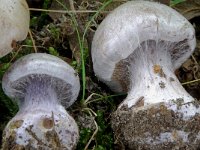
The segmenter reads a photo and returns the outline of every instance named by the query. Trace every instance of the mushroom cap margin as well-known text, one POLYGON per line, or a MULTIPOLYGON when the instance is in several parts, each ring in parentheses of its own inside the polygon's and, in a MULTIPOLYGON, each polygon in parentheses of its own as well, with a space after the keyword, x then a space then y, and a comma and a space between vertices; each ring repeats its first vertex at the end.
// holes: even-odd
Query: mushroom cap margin
MULTIPOLYGON (((77 98, 79 93, 80 87, 79 77, 78 76, 74 69, 68 64, 62 60, 52 55, 47 54, 43 53, 34 53, 25 56, 16 61, 8 70, 4 75, 3 77, 2 84, 3 89, 6 95, 10 97, 12 99, 16 99, 15 89, 13 87, 14 82, 28 76, 41 75, 46 75, 54 78, 53 82, 57 82, 54 80, 58 79, 63 81, 63 83, 69 84, 71 88, 71 98, 69 102, 65 102, 65 99, 61 102, 64 106, 69 107, 77 98)), ((65 91, 60 91, 61 93, 65 91)))

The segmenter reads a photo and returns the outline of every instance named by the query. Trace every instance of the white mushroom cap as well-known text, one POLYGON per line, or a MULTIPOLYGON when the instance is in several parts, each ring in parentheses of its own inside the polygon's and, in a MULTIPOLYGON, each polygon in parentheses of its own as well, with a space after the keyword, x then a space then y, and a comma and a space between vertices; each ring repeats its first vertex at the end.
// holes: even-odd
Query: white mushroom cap
POLYGON ((27 86, 28 86, 31 79, 34 79, 34 77, 39 77, 42 81, 43 79, 50 80, 51 85, 54 89, 58 95, 58 99, 64 106, 69 107, 76 99, 79 93, 80 87, 79 78, 78 76, 72 67, 62 60, 54 56, 48 54, 40 53, 36 53, 34 54, 30 54, 23 57, 13 64, 5 74, 3 78, 2 85, 4 91, 10 98, 18 100, 20 104, 22 100, 23 101, 25 94, 25 90, 27 86))
POLYGON ((29 29, 29 25, 30 17, 28 6, 25 0, 0 0, 0 29, 1 27, 0 34, 0 57, 2 57, 12 51, 14 42, 24 40, 26 37, 29 29))
MULTIPOLYGON (((177 69, 191 54, 196 46, 195 33, 194 29, 192 26, 184 17, 174 10, 164 5, 156 3, 144 1, 130 1, 120 6, 107 16, 99 26, 94 36, 92 47, 92 55, 94 72, 95 72, 99 79, 106 83, 113 90, 117 92, 127 91, 127 87, 123 85, 120 80, 125 80, 127 75, 124 70, 120 70, 120 65, 121 65, 123 69, 123 64, 120 64, 120 60, 124 60, 130 55, 139 47, 142 42, 149 40, 162 41, 166 42, 171 43, 169 48, 172 62, 173 66, 173 70, 177 69)), ((128 87, 130 83, 126 83, 128 87)))

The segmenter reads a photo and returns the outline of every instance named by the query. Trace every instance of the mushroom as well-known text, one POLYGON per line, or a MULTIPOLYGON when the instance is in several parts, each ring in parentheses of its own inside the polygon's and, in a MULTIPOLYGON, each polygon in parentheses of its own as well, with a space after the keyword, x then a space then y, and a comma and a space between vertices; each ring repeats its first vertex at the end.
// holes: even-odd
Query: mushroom
POLYGON ((24 40, 28 34, 30 17, 28 6, 25 0, 1 0, 0 5, 0 29, 1 27, 0 34, 0 57, 2 57, 11 52, 14 47, 16 42, 19 41, 24 40))
POLYGON ((30 54, 20 59, 12 65, 4 75, 2 85, 5 94, 19 103, 19 110, 15 117, 8 123, 4 131, 3 138, 3 149, 66 149, 70 150, 75 148, 79 137, 77 124, 73 118, 68 114, 63 106, 67 108, 75 101, 78 95, 80 87, 79 78, 72 67, 57 57, 47 54, 38 53, 36 54, 30 54))
POLYGON ((93 68, 95 73, 98 78, 109 86, 114 92, 125 92, 129 94, 119 106, 112 116, 112 127, 119 143, 123 143, 125 147, 132 149, 150 149, 155 150, 164 148, 171 149, 175 149, 184 148, 189 146, 196 150, 200 143, 200 125, 199 127, 200 118, 199 113, 200 111, 198 102, 191 96, 187 93, 178 80, 174 72, 191 54, 194 50, 196 43, 194 27, 181 15, 171 8, 165 5, 153 2, 143 1, 130 1, 118 7, 106 17, 98 27, 93 39, 92 46, 92 52, 93 68))

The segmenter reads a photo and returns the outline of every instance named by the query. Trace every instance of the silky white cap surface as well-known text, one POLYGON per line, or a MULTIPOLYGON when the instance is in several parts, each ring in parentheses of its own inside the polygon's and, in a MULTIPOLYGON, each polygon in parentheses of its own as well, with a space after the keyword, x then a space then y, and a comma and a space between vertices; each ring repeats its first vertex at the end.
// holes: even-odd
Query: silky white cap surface
POLYGON ((165 5, 153 2, 143 1, 131 1, 122 5, 117 8, 106 17, 98 27, 93 39, 92 46, 92 53, 93 65, 94 71, 99 79, 109 85, 113 89, 118 92, 122 91, 122 87, 118 81, 113 81, 112 78, 117 63, 126 58, 134 52, 134 50, 138 48, 142 42, 149 40, 161 41, 165 41, 175 43, 178 45, 170 45, 169 49, 172 57, 173 70, 177 69, 191 54, 193 52, 196 45, 195 32, 193 26, 189 23, 187 19, 177 12, 171 8, 165 5), (182 44, 186 44, 182 50, 177 43, 182 42, 182 44))

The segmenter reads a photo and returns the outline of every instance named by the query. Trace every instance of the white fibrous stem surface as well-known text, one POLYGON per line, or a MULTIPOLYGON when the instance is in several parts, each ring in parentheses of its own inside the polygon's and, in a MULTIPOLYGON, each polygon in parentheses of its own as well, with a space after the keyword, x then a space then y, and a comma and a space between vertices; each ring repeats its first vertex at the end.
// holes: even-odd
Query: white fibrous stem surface
POLYGON ((171 101, 182 101, 185 103, 191 102, 195 99, 189 95, 185 90, 173 72, 175 71, 174 66, 172 59, 172 54, 170 54, 170 49, 171 47, 170 42, 166 42, 146 41, 141 44, 128 59, 129 63, 128 67, 130 78, 130 83, 128 95, 124 102, 119 106, 127 105, 129 108, 135 105, 140 101, 144 101, 144 106, 157 103, 163 102, 167 103, 171 101))
POLYGON ((51 85, 51 82, 40 81, 36 80, 33 79, 29 84, 26 89, 24 95, 24 100, 21 102, 20 107, 20 113, 28 112, 32 110, 36 110, 51 111, 49 112, 54 111, 52 112, 58 111, 61 105, 58 99, 57 94, 54 89, 51 85))

